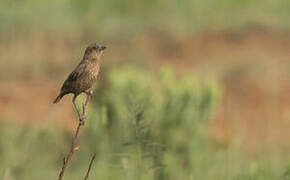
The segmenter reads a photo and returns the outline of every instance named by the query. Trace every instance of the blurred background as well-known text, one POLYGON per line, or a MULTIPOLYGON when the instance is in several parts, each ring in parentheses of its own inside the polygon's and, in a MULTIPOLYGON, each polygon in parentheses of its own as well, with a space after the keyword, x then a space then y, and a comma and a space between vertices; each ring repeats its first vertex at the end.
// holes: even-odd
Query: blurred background
MULTIPOLYGON (((71 103, 71 97, 67 96, 58 105, 51 105, 66 77, 79 62, 87 45, 94 42, 109 46, 102 59, 102 68, 96 91, 79 142, 80 150, 73 158, 65 174, 65 179, 78 179, 84 176, 92 153, 96 151, 97 157, 91 172, 91 179, 157 180, 196 179, 256 179, 290 179, 290 145, 289 141, 290 115, 290 39, 290 0, 173 0, 169 1, 165 0, 101 0, 97 1, 63 0, 38 1, 34 0, 1 0, 0 5, 0 163, 0 179, 9 180, 56 179, 62 164, 62 159, 70 146, 71 134, 77 123, 77 118, 71 103)), ((80 96, 79 106, 82 100, 80 96)))

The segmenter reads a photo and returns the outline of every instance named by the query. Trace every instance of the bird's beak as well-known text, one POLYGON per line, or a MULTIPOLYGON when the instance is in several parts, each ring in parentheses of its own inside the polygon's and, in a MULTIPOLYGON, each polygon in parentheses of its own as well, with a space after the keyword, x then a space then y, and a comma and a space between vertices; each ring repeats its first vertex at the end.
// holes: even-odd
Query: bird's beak
POLYGON ((99 49, 104 50, 108 47, 106 46, 100 46, 102 47, 99 49))

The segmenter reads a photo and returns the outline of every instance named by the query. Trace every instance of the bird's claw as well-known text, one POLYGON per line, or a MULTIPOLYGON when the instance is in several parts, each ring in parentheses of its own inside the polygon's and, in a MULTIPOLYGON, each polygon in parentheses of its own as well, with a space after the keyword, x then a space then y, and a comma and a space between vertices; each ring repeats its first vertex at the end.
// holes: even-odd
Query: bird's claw
POLYGON ((82 125, 86 124, 85 123, 84 119, 85 121, 85 116, 82 115, 79 120, 81 122, 78 122, 82 125))
POLYGON ((80 120, 79 124, 80 122, 80 126, 81 124, 82 126, 86 123, 85 122, 84 120, 80 120))

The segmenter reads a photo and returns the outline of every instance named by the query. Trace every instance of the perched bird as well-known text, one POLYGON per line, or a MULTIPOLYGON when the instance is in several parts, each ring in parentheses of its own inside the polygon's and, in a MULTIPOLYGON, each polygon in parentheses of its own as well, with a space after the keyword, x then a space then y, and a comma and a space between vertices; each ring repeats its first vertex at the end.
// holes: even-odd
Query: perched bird
POLYGON ((100 63, 100 59, 104 51, 107 47, 94 43, 87 47, 85 51, 84 55, 81 61, 71 74, 68 77, 63 84, 59 94, 53 102, 55 104, 59 102, 63 96, 67 95, 67 94, 71 93, 74 95, 72 100, 74 107, 78 113, 79 119, 81 123, 84 123, 84 119, 86 115, 86 107, 93 94, 94 85, 97 79, 98 73, 99 75, 100 63), (76 102, 75 102, 78 95, 82 94, 80 93, 85 93, 87 97, 86 98, 85 102, 83 104, 83 113, 81 114, 77 107, 76 102))

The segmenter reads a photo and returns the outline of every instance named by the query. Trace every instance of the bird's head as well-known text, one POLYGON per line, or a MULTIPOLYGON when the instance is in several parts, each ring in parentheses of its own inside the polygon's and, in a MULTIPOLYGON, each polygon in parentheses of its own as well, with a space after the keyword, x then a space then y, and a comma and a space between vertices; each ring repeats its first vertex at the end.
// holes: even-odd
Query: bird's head
POLYGON ((86 48, 85 53, 85 55, 84 56, 89 59, 99 59, 103 53, 104 51, 107 47, 107 46, 97 44, 99 43, 94 43, 90 45, 86 48))

